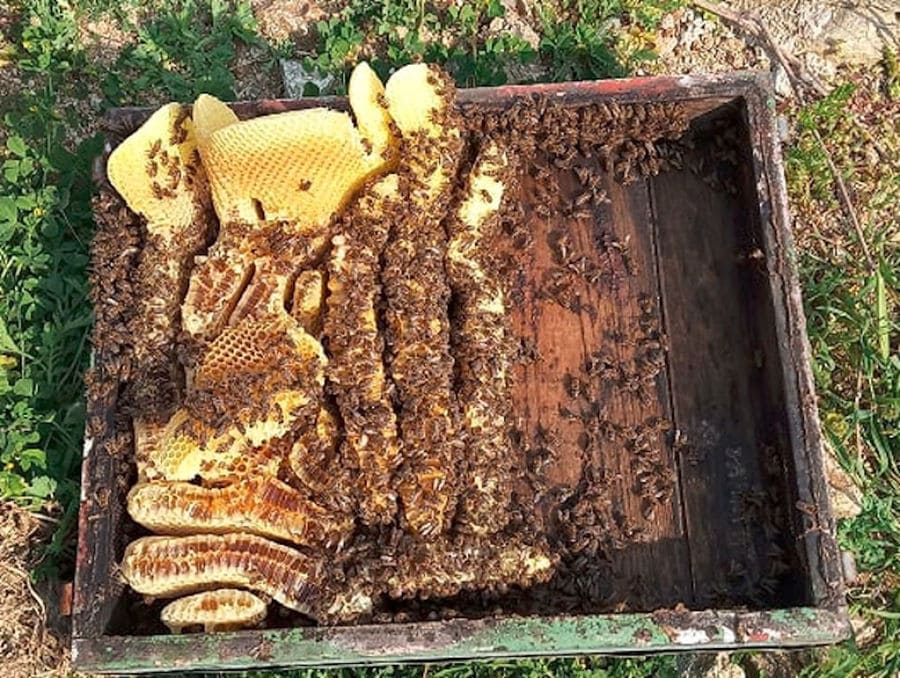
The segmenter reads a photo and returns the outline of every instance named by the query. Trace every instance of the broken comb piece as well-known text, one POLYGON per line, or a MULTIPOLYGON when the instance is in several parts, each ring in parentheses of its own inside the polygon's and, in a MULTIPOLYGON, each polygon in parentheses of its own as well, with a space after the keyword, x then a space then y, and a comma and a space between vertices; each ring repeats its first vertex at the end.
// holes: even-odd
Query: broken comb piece
POLYGON ((149 232, 168 235, 190 226, 195 218, 196 200, 205 198, 206 188, 199 183, 203 170, 195 151, 197 147, 192 122, 185 108, 175 102, 161 107, 137 130, 112 151, 107 162, 107 174, 110 182, 132 210, 146 218, 149 232))
POLYGON ((236 589, 217 589, 196 594, 175 600, 164 607, 160 614, 161 620, 172 633, 178 634, 188 627, 202 626, 205 632, 218 632, 240 630, 256 626, 265 618, 267 611, 267 603, 255 595, 247 591, 236 589))

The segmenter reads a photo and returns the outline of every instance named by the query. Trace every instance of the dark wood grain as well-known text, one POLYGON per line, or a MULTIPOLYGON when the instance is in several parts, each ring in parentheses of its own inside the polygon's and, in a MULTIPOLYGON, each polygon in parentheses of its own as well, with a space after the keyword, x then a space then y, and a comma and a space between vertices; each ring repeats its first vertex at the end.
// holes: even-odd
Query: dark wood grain
POLYGON ((584 373, 584 366, 597 352, 627 371, 634 369, 640 348, 640 322, 649 320, 642 309, 642 298, 652 307, 650 325, 661 327, 648 191, 644 181, 623 187, 592 161, 580 157, 577 162, 601 175, 609 203, 592 206, 589 219, 565 217, 565 208, 585 190, 572 171, 555 171, 552 197, 564 207, 540 218, 533 208, 548 201, 533 198, 539 194, 530 178, 523 181, 522 194, 534 242, 533 259, 522 264, 527 273, 523 304, 513 306, 513 324, 519 336, 537 346, 539 358, 519 369, 513 407, 533 445, 537 427, 550 431, 556 441, 554 458, 545 471, 548 484, 576 489, 583 473, 584 462, 592 463, 607 481, 602 490, 620 524, 606 526, 621 533, 622 543, 602 555, 610 560, 610 594, 606 605, 647 610, 692 600, 688 549, 684 532, 676 463, 664 425, 670 420, 669 387, 664 370, 640 392, 584 373), (605 275, 596 283, 577 275, 571 276, 572 295, 584 309, 575 311, 546 296, 547 274, 560 266, 554 261, 552 244, 562 232, 569 235, 574 257, 586 256, 605 275), (573 399, 565 384, 572 377, 588 382, 591 398, 603 409, 594 416, 603 429, 619 430, 620 434, 603 438, 585 454, 583 449, 584 421, 561 414, 567 410, 577 413, 587 399, 573 399), (648 455, 662 466, 674 486, 648 516, 640 492, 638 455, 648 455), (631 433, 650 422, 664 422, 661 430, 651 436, 650 450, 629 450, 631 433), (624 248, 609 252, 611 242, 624 248))
POLYGON ((754 506, 770 502, 761 468, 767 440, 764 432, 772 428, 759 404, 765 391, 764 352, 755 325, 753 308, 747 307, 746 251, 742 246, 742 234, 747 230, 749 213, 738 197, 712 189, 689 170, 661 175, 651 182, 659 245, 659 264, 670 349, 670 367, 675 421, 682 439, 682 489, 688 537, 690 541, 692 576, 699 605, 716 605, 727 599, 751 602, 766 574, 768 536, 754 506))

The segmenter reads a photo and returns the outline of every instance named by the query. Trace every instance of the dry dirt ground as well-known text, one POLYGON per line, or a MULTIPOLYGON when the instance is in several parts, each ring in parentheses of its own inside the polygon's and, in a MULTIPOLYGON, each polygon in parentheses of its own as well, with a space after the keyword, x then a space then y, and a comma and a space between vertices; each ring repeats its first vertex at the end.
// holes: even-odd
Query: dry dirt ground
MULTIPOLYGON (((798 59, 807 72, 827 86, 850 70, 870 68, 881 58, 886 47, 900 51, 900 4, 895 0, 861 0, 857 2, 810 0, 733 0, 723 5, 736 11, 753 11, 768 31, 773 42, 798 59)), ((38 545, 47 532, 47 522, 9 504, 0 504, 0 670, 4 678, 69 675, 67 639, 56 627, 57 604, 46 602, 54 596, 42 596, 30 581, 29 572, 34 567, 38 545)), ((664 18, 655 40, 660 59, 645 67, 648 73, 705 72, 756 68, 773 70, 779 95, 792 97, 790 82, 764 42, 733 25, 691 7, 680 8, 664 18)), ((274 42, 291 41, 299 52, 308 50, 315 44, 310 26, 340 6, 340 0, 252 0, 261 35, 274 42)), ((235 65, 239 99, 281 95, 281 82, 258 68, 260 56, 251 48, 243 48, 235 65)), ((103 48, 95 52, 111 65, 117 50, 130 42, 131 37, 108 19, 85 20, 78 35, 85 47, 95 43, 103 48)), ((21 76, 4 56, 9 43, 3 34, 13 21, 9 13, 0 7, 0 101, 21 88, 21 76)), ((507 3, 506 27, 531 37, 535 27, 527 1, 507 3)), ((851 482, 834 469, 848 515, 859 499, 851 482)), ((95 116, 87 110, 84 119, 93 123, 95 116)), ((92 102, 78 101, 74 105, 91 107, 92 102)))
POLYGON ((67 639, 48 624, 48 616, 54 613, 47 601, 54 597, 38 590, 30 581, 30 572, 35 564, 36 546, 47 536, 49 524, 9 503, 0 503, 0 669, 4 678, 36 678, 40 676, 69 675, 67 639))

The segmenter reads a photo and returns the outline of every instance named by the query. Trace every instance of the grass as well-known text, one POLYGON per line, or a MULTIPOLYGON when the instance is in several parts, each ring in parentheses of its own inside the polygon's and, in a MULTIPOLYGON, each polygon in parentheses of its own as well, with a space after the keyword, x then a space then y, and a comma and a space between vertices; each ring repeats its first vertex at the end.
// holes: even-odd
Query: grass
POLYGON ((594 658, 507 660, 447 665, 410 666, 358 669, 313 670, 298 670, 278 672, 258 672, 239 674, 226 674, 254 678, 372 678, 651 678, 673 678, 682 674, 675 659, 669 655, 650 658, 628 659, 594 658))
MULTIPOLYGON (((824 433, 842 466, 862 488, 864 497, 861 514, 838 525, 840 545, 854 553, 861 575, 859 584, 849 590, 852 613, 876 627, 879 640, 862 649, 848 644, 830 652, 821 665, 808 668, 808 675, 847 676, 895 676, 900 670, 900 367, 898 309, 900 254, 895 206, 900 202, 900 137, 895 130, 879 128, 880 120, 896 120, 898 107, 886 93, 872 95, 865 82, 838 87, 830 96, 796 113, 796 139, 787 152, 787 173, 800 243, 799 260, 824 433), (874 266, 868 262, 837 201, 826 153, 832 154, 854 199, 874 266)), ((882 85, 887 93, 892 85, 889 80, 882 85)))
MULTIPOLYGON (((71 576, 72 532, 77 509, 79 464, 84 415, 82 374, 90 359, 87 337, 91 322, 86 283, 87 253, 93 227, 89 208, 91 159, 102 148, 95 124, 103 108, 119 104, 148 105, 171 99, 189 100, 204 90, 227 99, 235 95, 235 62, 240 47, 251 44, 267 52, 271 67, 278 56, 294 54, 291 44, 266 44, 247 2, 235 0, 134 1, 86 0, 19 0, 10 10, 17 15, 0 45, 0 65, 12 64, 22 85, 0 93, 0 431, 0 496, 54 515, 59 524, 37 577, 71 576), (120 26, 132 39, 123 49, 106 54, 86 42, 79 28, 85 21, 104 18, 120 26)), ((849 83, 818 103, 791 113, 796 135, 787 151, 787 171, 799 239, 798 255, 825 434, 840 462, 866 492, 861 514, 840 524, 840 543, 855 553, 862 578, 850 595, 853 613, 876 629, 874 640, 862 647, 845 643, 805 670, 807 676, 890 676, 900 671, 900 369, 897 316, 900 262, 895 206, 900 203, 900 135, 889 123, 900 115, 895 100, 900 89, 896 55, 886 53, 884 81, 880 95, 849 83), (828 155, 833 157, 851 191, 876 265, 870 266, 836 199, 828 155), (865 152, 879 148, 875 163, 865 152)), ((652 34, 664 12, 673 6, 666 0, 562 0, 537 6, 537 41, 487 30, 505 11, 499 0, 472 0, 439 9, 421 0, 348 0, 342 9, 317 25, 318 45, 314 54, 297 54, 309 68, 343 77, 358 59, 367 58, 383 76, 393 66, 421 59, 443 63, 461 85, 502 84, 512 71, 555 80, 620 76, 651 57, 652 34)), ((677 676, 679 666, 671 656, 651 659, 540 660, 430 667, 428 676, 677 676)), ((379 675, 422 676, 417 667, 349 672, 287 672, 289 676, 379 675)))

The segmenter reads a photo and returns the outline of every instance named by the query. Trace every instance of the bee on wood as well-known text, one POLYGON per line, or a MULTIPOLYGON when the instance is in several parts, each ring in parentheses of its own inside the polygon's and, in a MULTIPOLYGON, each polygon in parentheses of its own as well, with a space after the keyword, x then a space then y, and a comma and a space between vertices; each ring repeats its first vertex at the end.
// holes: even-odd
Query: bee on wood
POLYGON ((571 218, 579 221, 592 219, 593 215, 590 209, 578 209, 571 212, 570 215, 571 218))
POLYGON ((563 386, 570 399, 577 399, 581 397, 583 393, 583 384, 581 380, 569 373, 566 373, 563 377, 563 386))
POLYGON ((551 215, 551 210, 549 206, 544 203, 539 203, 533 206, 534 211, 540 218, 549 218, 551 215))
POLYGON ((550 245, 557 258, 559 263, 563 264, 569 261, 572 255, 570 235, 568 233, 564 233, 556 229, 547 236, 550 241, 550 245))
MULTIPOLYGON (((599 400, 593 400, 582 406, 581 411, 581 418, 584 423, 590 424, 594 423, 597 419, 603 415, 604 411, 603 403, 599 400)), ((610 422, 608 426, 613 426, 610 422)))
POLYGON ((567 169, 571 168, 575 160, 576 152, 574 148, 563 149, 563 152, 554 157, 553 164, 560 169, 567 169))
POLYGON ((593 174, 591 170, 585 166, 581 165, 574 168, 576 176, 581 184, 589 187, 589 182, 592 178, 593 174))
POLYGON ((583 207, 589 203, 592 199, 592 194, 590 191, 586 191, 577 196, 574 202, 574 206, 577 208, 583 207))

